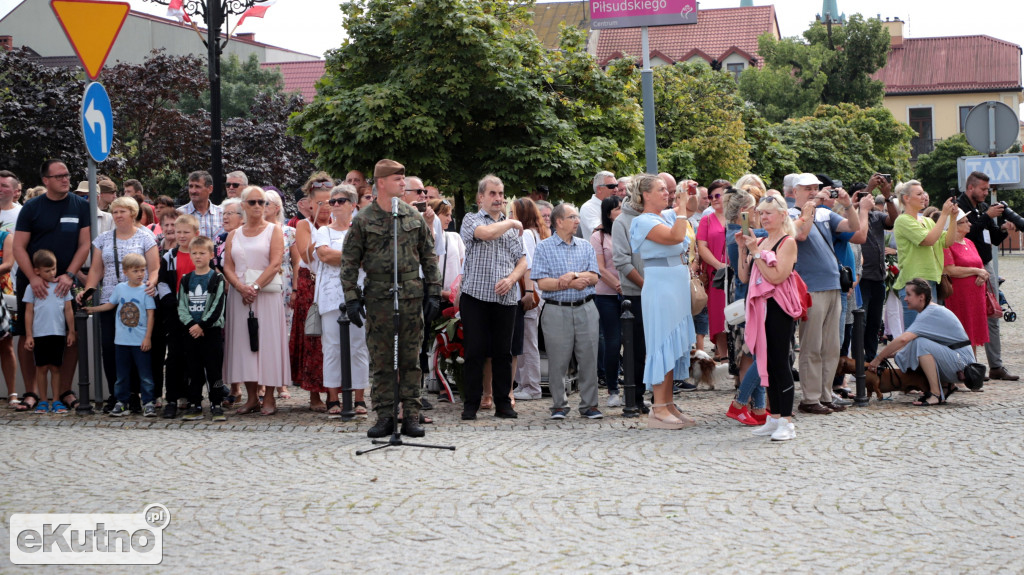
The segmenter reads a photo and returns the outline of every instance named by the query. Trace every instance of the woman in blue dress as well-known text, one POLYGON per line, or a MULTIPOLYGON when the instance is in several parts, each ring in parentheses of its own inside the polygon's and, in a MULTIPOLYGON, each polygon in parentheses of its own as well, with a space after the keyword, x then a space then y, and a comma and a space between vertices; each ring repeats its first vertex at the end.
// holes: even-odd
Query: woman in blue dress
POLYGON ((677 366, 689 372, 689 351, 695 339, 695 334, 690 301, 690 276, 686 258, 688 243, 686 236, 688 225, 684 204, 678 204, 674 209, 668 209, 670 191, 658 176, 648 174, 634 176, 629 200, 635 209, 643 212, 631 222, 630 240, 633 251, 642 255, 644 266, 644 281, 641 294, 644 320, 643 325, 647 351, 644 373, 644 382, 653 395, 653 403, 647 428, 668 429, 679 429, 696 425, 694 420, 683 415, 673 403, 673 370, 677 366))
POLYGON ((961 323, 953 312, 931 301, 932 288, 928 280, 916 278, 906 284, 905 300, 909 308, 918 315, 908 329, 890 343, 865 367, 869 370, 876 370, 882 360, 893 357, 904 373, 921 368, 928 381, 930 390, 912 405, 925 407, 945 403, 945 399, 940 382, 955 383, 959 382, 959 374, 968 364, 976 361, 970 345, 968 336, 961 323))

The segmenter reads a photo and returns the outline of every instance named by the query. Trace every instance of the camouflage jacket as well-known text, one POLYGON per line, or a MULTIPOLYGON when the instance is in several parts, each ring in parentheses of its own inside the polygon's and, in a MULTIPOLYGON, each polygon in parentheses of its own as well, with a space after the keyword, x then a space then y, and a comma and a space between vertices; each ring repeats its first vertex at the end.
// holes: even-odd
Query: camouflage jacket
MULTIPOLYGON (((389 292, 393 281, 393 259, 392 216, 390 212, 383 209, 375 201, 357 214, 344 241, 341 265, 341 280, 346 302, 359 297, 357 282, 359 268, 363 269, 367 275, 363 292, 365 300, 380 300, 392 298, 389 292)), ((398 268, 401 299, 423 298, 424 290, 431 295, 439 295, 441 290, 439 269, 431 232, 421 214, 414 207, 399 201, 398 268), (418 275, 422 267, 423 278, 418 275)))

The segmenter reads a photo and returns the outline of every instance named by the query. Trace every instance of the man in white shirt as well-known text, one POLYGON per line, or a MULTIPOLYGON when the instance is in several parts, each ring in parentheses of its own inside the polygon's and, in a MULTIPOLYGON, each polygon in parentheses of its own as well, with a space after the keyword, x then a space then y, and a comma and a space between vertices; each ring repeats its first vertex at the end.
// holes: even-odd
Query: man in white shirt
POLYGON ((18 178, 11 172, 4 170, 0 172, 0 230, 7 231, 13 231, 21 208, 15 201, 15 197, 20 184, 18 178))
POLYGON ((583 239, 589 239, 594 229, 601 224, 601 204, 603 200, 613 195, 619 186, 614 174, 608 171, 601 171, 596 174, 593 180, 593 197, 583 204, 579 211, 580 225, 583 239))

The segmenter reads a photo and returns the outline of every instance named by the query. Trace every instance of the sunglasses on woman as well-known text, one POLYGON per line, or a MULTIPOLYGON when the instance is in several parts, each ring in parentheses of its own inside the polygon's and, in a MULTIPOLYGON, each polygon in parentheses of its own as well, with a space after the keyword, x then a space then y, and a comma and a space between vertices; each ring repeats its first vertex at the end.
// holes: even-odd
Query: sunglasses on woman
POLYGON ((323 181, 318 181, 310 185, 311 189, 328 189, 333 187, 333 182, 323 181))
POLYGON ((332 206, 341 205, 342 205, 350 201, 348 198, 342 197, 340 198, 334 198, 330 199, 328 203, 332 206))
POLYGON ((266 201, 261 199, 262 200, 246 200, 246 203, 250 206, 263 206, 267 203, 266 201))

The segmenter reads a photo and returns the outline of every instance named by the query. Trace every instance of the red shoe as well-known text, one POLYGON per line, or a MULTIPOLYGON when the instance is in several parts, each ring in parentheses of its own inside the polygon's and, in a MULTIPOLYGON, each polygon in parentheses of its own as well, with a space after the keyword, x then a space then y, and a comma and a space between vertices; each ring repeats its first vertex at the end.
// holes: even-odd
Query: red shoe
POLYGON ((771 414, 767 409, 763 414, 759 415, 753 412, 749 412, 749 415, 756 421, 758 425, 764 425, 767 419, 771 414))
POLYGON ((735 407, 735 403, 731 401, 726 414, 728 418, 737 419, 739 414, 746 410, 745 406, 739 408, 735 407))
POLYGON ((743 424, 752 426, 757 425, 763 425, 763 423, 756 423, 755 417, 751 414, 746 406, 743 406, 737 410, 731 403, 727 412, 727 416, 743 424))

